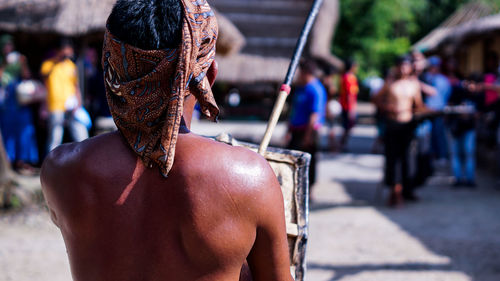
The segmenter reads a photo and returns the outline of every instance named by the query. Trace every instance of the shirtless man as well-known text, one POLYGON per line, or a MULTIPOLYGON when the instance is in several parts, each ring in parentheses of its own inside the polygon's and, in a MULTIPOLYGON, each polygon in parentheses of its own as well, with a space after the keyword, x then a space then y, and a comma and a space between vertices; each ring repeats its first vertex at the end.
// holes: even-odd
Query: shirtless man
POLYGON ((385 156, 386 160, 385 171, 385 182, 391 189, 391 193, 388 204, 392 206, 401 204, 403 199, 412 200, 416 199, 414 192, 409 181, 408 168, 408 151, 410 143, 414 135, 414 131, 415 127, 413 123, 414 115, 415 111, 425 111, 425 107, 422 101, 420 83, 412 74, 412 65, 409 58, 403 57, 398 60, 393 77, 389 77, 384 86, 377 95, 375 99, 375 103, 386 116, 385 149, 385 156))
POLYGON ((205 114, 213 119, 218 112, 210 88, 215 78, 217 68, 213 58, 217 29, 212 12, 204 0, 167 0, 149 1, 119 0, 109 16, 103 54, 108 101, 119 131, 99 136, 82 142, 60 146, 49 155, 42 168, 41 181, 52 219, 62 232, 70 262, 73 279, 77 281, 198 280, 230 281, 238 280, 247 260, 253 280, 266 280, 291 281, 283 201, 279 184, 274 173, 264 158, 244 148, 233 147, 198 136, 189 131, 193 109, 198 100, 205 114), (168 161, 174 154, 176 161, 168 161), (164 119, 159 120, 156 113, 164 119), (139 108, 144 103, 147 107, 139 108))

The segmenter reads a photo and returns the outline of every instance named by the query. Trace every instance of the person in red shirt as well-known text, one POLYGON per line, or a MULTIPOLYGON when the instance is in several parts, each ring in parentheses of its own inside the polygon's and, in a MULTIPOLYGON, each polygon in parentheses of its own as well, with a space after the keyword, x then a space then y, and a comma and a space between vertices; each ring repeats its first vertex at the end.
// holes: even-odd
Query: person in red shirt
POLYGON ((354 62, 349 60, 345 62, 345 70, 341 77, 340 86, 340 102, 342 109, 342 124, 344 129, 344 133, 341 142, 341 148, 344 149, 346 145, 350 135, 352 128, 355 126, 357 117, 357 101, 359 89, 358 81, 355 75, 356 74, 358 65, 354 62))

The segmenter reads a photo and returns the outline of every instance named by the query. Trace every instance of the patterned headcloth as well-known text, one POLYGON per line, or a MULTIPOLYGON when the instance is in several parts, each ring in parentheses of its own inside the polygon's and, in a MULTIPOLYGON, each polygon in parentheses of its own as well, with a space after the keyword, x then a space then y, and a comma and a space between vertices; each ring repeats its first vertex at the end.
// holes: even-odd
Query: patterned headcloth
POLYGON ((216 121, 219 111, 214 99, 206 74, 214 59, 218 28, 215 16, 206 0, 182 0, 184 11, 183 25, 181 43, 177 49, 143 50, 122 42, 106 30, 103 51, 103 63, 107 98, 113 118, 119 130, 135 153, 139 156, 147 167, 151 168, 156 164, 160 169, 161 174, 166 178, 173 165, 177 138, 183 112, 184 98, 192 93, 200 103, 202 112, 207 118, 216 121))

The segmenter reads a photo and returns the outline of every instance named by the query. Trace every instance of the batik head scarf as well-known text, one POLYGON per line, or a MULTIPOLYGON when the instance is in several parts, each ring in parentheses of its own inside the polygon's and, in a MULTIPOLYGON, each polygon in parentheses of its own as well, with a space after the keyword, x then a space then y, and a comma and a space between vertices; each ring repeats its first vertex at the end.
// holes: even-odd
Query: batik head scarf
POLYGON ((159 166, 161 174, 166 178, 173 165, 177 138, 183 113, 184 98, 192 93, 200 104, 202 113, 208 118, 215 121, 219 113, 206 74, 214 59, 218 27, 214 14, 206 0, 182 0, 184 11, 181 44, 177 49, 149 50, 143 50, 122 42, 106 30, 103 51, 103 63, 107 98, 115 124, 132 149, 142 160, 147 167, 151 168, 155 165, 159 166))

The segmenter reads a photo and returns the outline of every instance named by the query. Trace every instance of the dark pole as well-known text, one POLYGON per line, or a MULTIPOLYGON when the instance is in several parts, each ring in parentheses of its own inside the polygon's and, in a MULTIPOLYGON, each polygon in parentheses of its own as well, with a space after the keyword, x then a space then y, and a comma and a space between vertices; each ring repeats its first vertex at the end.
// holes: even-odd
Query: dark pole
POLYGON ((298 41, 288 71, 284 84, 281 86, 279 95, 268 123, 267 128, 259 149, 259 154, 264 155, 266 151, 277 123, 282 111, 287 98, 291 90, 290 87, 296 71, 310 32, 321 7, 323 0, 315 0, 312 7, 298 41))
POLYGON ((324 0, 315 0, 312 7, 298 41, 288 70, 284 84, 290 86, 294 77, 296 71, 301 57, 309 35, 321 6, 324 0))

